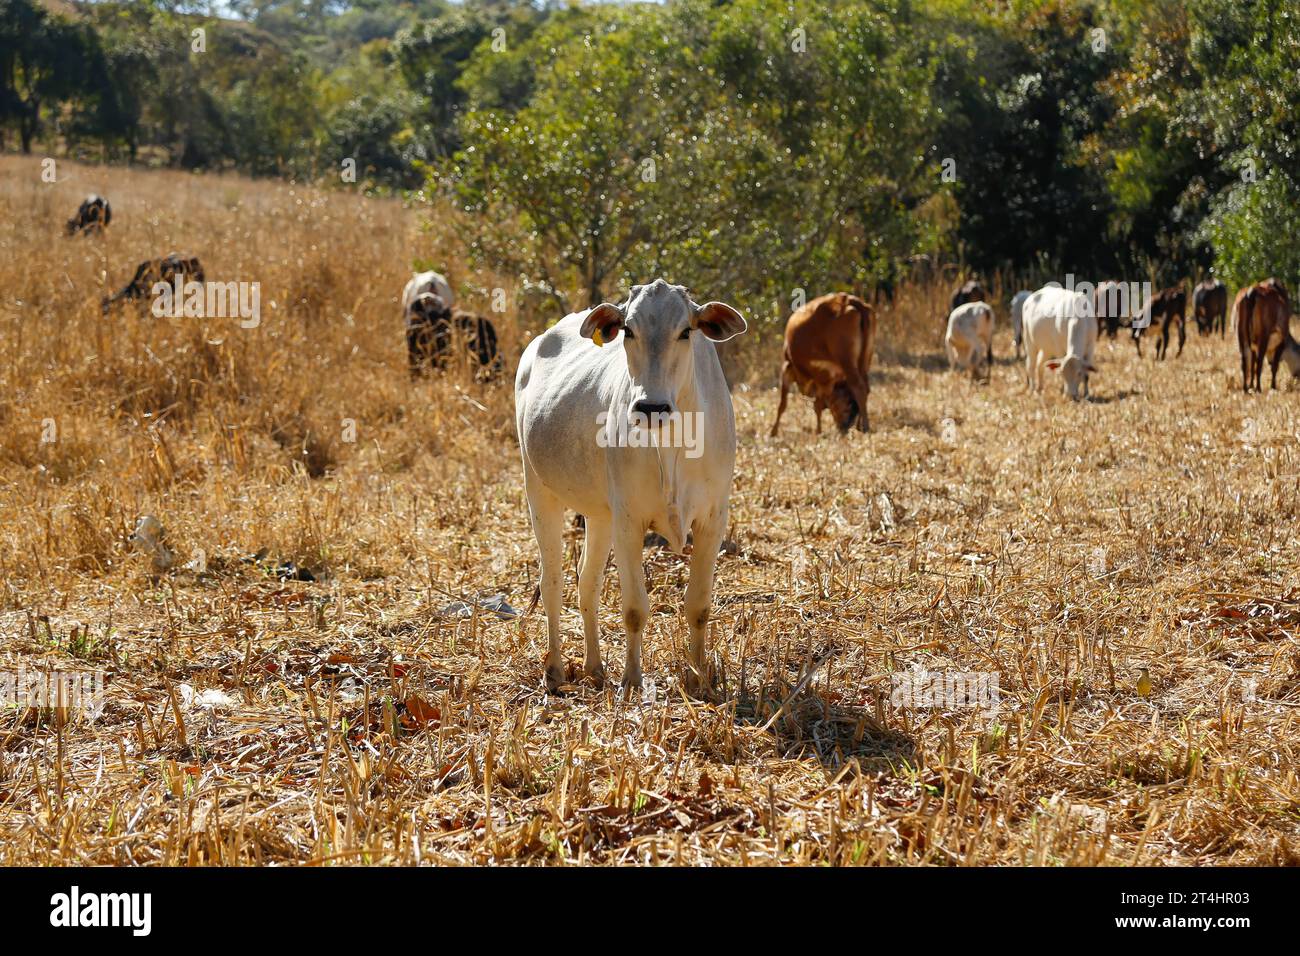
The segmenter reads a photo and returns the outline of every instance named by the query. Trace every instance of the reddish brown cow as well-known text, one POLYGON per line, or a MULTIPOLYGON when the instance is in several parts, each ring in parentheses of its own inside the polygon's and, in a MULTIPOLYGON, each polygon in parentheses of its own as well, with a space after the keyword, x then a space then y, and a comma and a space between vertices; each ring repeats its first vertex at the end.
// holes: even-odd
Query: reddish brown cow
POLYGON ((1289 326, 1290 307, 1287 292, 1278 280, 1271 278, 1252 286, 1243 287, 1238 293, 1233 308, 1241 357, 1244 392, 1262 391, 1261 380, 1264 363, 1268 361, 1271 368, 1271 388, 1275 389, 1278 367, 1284 356, 1293 372, 1300 361, 1300 350, 1290 335, 1289 326))
POLYGON ((821 431, 822 412, 829 408, 840 432, 847 431, 856 421, 861 432, 869 430, 867 408, 869 390, 868 375, 872 359, 877 320, 873 309, 859 297, 843 293, 833 293, 810 301, 791 315, 786 326, 780 400, 771 435, 776 436, 781 416, 786 408, 788 390, 795 385, 803 394, 814 398, 818 435, 821 431))

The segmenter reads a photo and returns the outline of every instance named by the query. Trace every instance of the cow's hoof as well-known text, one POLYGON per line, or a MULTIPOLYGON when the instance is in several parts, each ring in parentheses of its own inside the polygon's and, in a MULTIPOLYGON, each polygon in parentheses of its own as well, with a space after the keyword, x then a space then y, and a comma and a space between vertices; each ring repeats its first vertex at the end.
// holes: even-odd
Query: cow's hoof
POLYGON ((563 665, 556 667, 547 667, 545 673, 545 686, 548 693, 559 693, 565 682, 565 671, 563 665))
POLYGON ((642 676, 640 670, 626 672, 621 681, 621 686, 625 692, 640 691, 642 684, 642 676))
POLYGON ((584 666, 584 678, 596 688, 599 689, 604 686, 606 674, 603 665, 598 663, 594 666, 584 666))

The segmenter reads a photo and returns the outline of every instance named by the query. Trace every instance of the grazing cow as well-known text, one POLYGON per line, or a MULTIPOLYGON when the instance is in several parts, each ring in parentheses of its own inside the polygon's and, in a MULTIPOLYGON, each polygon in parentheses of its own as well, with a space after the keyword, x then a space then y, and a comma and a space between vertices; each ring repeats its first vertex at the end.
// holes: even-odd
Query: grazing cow
POLYGON ((491 377, 500 371, 503 363, 498 352, 496 330, 488 319, 465 311, 453 310, 436 293, 421 293, 405 310, 405 324, 409 365, 412 375, 418 375, 427 365, 444 370, 448 359, 456 350, 453 345, 459 340, 466 354, 485 370, 484 377, 491 377))
POLYGON ((173 286, 178 276, 183 283, 196 282, 201 284, 205 282, 204 271, 198 258, 173 252, 164 258, 147 260, 139 263, 132 279, 118 291, 100 302, 102 310, 106 315, 112 306, 122 300, 144 299, 152 295, 154 286, 160 282, 173 286))
POLYGON ((1195 320, 1199 331, 1202 336, 1218 331, 1221 337, 1225 334, 1228 299, 1226 286, 1221 280, 1207 278, 1193 288, 1193 307, 1195 320))
POLYGON ((83 235, 101 234, 111 221, 111 206, 105 198, 92 193, 82 201, 76 215, 66 222, 66 235, 70 237, 79 233, 83 235))
POLYGON ((870 388, 868 378, 873 352, 877 320, 873 309, 859 297, 844 293, 833 293, 809 301, 790 316, 785 329, 783 363, 779 404, 771 435, 776 436, 790 387, 796 386, 802 394, 813 397, 819 435, 823 410, 829 409, 841 434, 856 423, 864 433, 869 427, 867 405, 870 388))
POLYGON ((1277 389, 1276 377, 1279 365, 1284 357, 1293 376, 1300 370, 1300 349, 1292 338, 1289 329, 1290 305, 1286 290, 1278 280, 1270 278, 1253 286, 1244 287, 1238 292, 1233 308, 1241 357, 1244 392, 1262 391, 1261 380, 1264 363, 1268 361, 1271 367, 1271 388, 1277 389))
POLYGON ((446 278, 437 272, 427 271, 414 274, 404 288, 402 299, 403 313, 405 317, 418 296, 429 293, 438 296, 447 308, 454 307, 454 294, 446 278))
POLYGON ((645 532, 653 528, 680 552, 690 532, 694 542, 684 603, 693 684, 702 685, 705 673, 705 645, 715 565, 727 525, 736 446, 733 406, 714 344, 746 331, 746 322, 734 308, 719 302, 694 303, 685 288, 658 281, 633 287, 628 300, 569 315, 530 342, 521 359, 516 379, 516 418, 529 511, 541 558, 540 589, 548 624, 546 687, 556 690, 566 678, 560 636, 564 564, 564 510, 585 514, 585 545, 579 569, 579 601, 585 637, 584 675, 599 683, 603 677, 597 618, 604 570, 612 542, 619 578, 627 645, 624 687, 640 686, 642 637, 650 612, 641 557, 645 532), (674 440, 693 433, 697 442, 674 440))
POLYGON ((1162 360, 1166 357, 1172 326, 1177 325, 1179 345, 1176 357, 1181 356, 1186 337, 1186 290, 1182 285, 1167 288, 1154 295, 1144 310, 1144 315, 1148 320, 1144 327, 1134 326, 1131 334, 1139 356, 1141 356, 1141 341, 1145 328, 1158 329, 1160 337, 1156 343, 1157 360, 1162 360))
POLYGON ((981 369, 985 370, 986 380, 991 377, 992 355, 991 345, 994 318, 992 309, 986 302, 970 302, 959 306, 950 313, 945 341, 950 365, 953 369, 970 369, 973 379, 978 377, 981 369))
POLYGON ((979 281, 973 279, 966 282, 956 289, 952 295, 950 309, 955 309, 960 305, 975 301, 986 301, 986 291, 979 281))
POLYGON ((1010 321, 1012 330, 1015 355, 1017 359, 1022 358, 1023 342, 1023 305, 1032 293, 1027 290, 1022 290, 1013 297, 1010 304, 1010 321))
POLYGON ((1061 372, 1069 398, 1076 401, 1089 394, 1089 375, 1098 371, 1092 361, 1098 334, 1097 321, 1092 311, 1092 304, 1085 295, 1052 284, 1035 292, 1024 303, 1023 314, 1026 354, 1026 384, 1041 393, 1043 381, 1043 368, 1061 372))

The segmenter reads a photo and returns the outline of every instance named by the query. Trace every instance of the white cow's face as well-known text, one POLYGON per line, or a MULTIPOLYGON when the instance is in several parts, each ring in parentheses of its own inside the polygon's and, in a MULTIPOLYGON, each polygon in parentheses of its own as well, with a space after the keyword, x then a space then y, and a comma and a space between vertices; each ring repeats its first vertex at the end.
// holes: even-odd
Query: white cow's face
POLYGON ((1047 362, 1046 367, 1051 370, 1061 372, 1067 393, 1071 400, 1077 401, 1088 394, 1088 383, 1089 375, 1098 371, 1091 363, 1077 356, 1071 355, 1063 359, 1054 359, 1047 362))
POLYGON ((736 310, 720 302, 711 302, 701 306, 692 302, 684 288, 670 285, 659 278, 654 284, 633 287, 628 301, 621 305, 601 304, 590 312, 582 325, 581 334, 600 342, 609 342, 622 330, 622 345, 632 386, 627 413, 632 424, 647 420, 657 425, 680 410, 682 399, 692 387, 695 373, 693 339, 701 334, 714 341, 724 341, 746 330, 745 321, 736 310))

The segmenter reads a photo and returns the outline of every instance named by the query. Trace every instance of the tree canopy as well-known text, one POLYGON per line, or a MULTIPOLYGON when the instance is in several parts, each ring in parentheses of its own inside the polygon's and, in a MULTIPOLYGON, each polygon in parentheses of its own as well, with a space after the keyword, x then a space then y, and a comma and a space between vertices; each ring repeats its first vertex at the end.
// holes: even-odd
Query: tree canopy
POLYGON ((1300 286, 1300 70, 1300 20, 1288 0, 678 0, 659 4, 528 2, 505 0, 275 0, 104 2, 0 0, 0 146, 137 162, 336 181, 346 159, 367 188, 432 192, 478 219, 469 246, 485 264, 574 293, 582 305, 656 273, 705 288, 743 288, 751 303, 787 308, 798 291, 889 284, 912 255, 962 261, 972 270, 1069 271, 1098 278, 1127 271, 1171 281, 1211 269, 1235 284, 1271 275, 1300 286))

